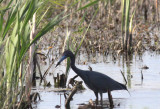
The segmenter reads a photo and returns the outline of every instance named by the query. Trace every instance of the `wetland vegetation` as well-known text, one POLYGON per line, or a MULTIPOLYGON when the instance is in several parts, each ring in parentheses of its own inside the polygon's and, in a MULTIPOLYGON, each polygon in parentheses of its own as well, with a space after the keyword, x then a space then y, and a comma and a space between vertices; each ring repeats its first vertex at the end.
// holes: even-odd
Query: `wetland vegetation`
MULTIPOLYGON (((160 101, 160 95, 158 94, 160 78, 158 79, 160 75, 159 63, 160 51, 160 2, 157 0, 17 0, 0 0, 0 108, 4 109, 9 108, 36 108, 41 109, 48 108, 66 108, 70 102, 70 108, 79 108, 83 109, 90 108, 95 108, 95 99, 88 89, 84 84, 80 78, 76 76, 70 68, 70 60, 68 59, 64 66, 55 68, 56 63, 64 50, 69 49, 76 54, 76 62, 80 68, 85 69, 93 70, 101 72, 113 78, 126 85, 131 93, 131 97, 130 97, 122 92, 122 96, 115 92, 113 94, 114 108, 126 109, 137 108, 136 103, 141 109, 146 107, 150 109, 159 106, 157 102, 160 101), (138 104, 137 99, 143 100, 138 104), (153 98, 158 101, 152 101, 153 98), (146 104, 151 101, 150 105, 146 104), (153 96, 147 96, 151 94, 153 96)), ((109 104, 108 100, 104 100, 105 108, 109 108, 109 104)))

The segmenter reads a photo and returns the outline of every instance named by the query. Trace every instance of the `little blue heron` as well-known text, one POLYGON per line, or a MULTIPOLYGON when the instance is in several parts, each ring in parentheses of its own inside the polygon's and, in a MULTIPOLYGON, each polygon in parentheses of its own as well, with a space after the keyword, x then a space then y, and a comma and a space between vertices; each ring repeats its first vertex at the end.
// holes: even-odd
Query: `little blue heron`
POLYGON ((95 71, 83 70, 80 69, 75 66, 75 56, 70 50, 66 50, 63 54, 62 57, 57 64, 56 67, 65 59, 68 57, 70 58, 71 62, 71 67, 76 74, 81 77, 84 82, 88 88, 92 90, 94 93, 96 97, 96 104, 98 104, 98 93, 100 93, 101 101, 101 105, 102 103, 102 98, 103 100, 102 94, 108 92, 106 91, 121 90, 127 90, 126 86, 114 80, 106 75, 95 71))

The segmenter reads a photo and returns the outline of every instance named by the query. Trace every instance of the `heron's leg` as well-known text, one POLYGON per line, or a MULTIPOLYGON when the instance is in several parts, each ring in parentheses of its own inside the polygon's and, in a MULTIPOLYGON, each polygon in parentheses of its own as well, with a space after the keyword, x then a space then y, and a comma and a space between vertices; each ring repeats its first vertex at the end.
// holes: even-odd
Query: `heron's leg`
POLYGON ((101 105, 103 108, 103 94, 104 93, 100 92, 101 100, 101 105))
POLYGON ((94 93, 96 97, 96 105, 98 105, 98 92, 94 92, 94 93))
POLYGON ((113 103, 112 94, 111 96, 111 92, 108 88, 108 97, 111 109, 112 108, 114 107, 113 103))

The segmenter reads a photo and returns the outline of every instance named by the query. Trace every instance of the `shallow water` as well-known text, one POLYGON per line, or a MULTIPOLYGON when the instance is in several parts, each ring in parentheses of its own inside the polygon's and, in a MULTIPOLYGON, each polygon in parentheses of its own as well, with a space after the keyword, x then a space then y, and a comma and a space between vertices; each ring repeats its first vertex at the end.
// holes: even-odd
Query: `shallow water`
MULTIPOLYGON (((113 61, 113 60, 112 56, 103 56, 97 53, 96 55, 88 60, 87 56, 83 54, 78 57, 77 60, 80 64, 75 66, 81 69, 85 69, 84 70, 88 69, 88 65, 91 66, 94 71, 98 71, 105 74, 118 81, 118 82, 125 83, 125 82, 120 71, 120 70, 123 71, 128 82, 128 89, 131 95, 132 96, 129 95, 127 91, 112 91, 112 97, 114 98, 113 100, 115 104, 119 104, 119 106, 115 106, 115 109, 156 109, 160 108, 160 70, 159 66, 160 62, 160 55, 153 53, 146 52, 141 56, 136 56, 134 55, 131 60, 125 61, 124 61, 122 57, 118 57, 120 58, 113 61), (145 65, 149 67, 149 69, 140 69, 145 65), (142 82, 141 76, 141 72, 142 71, 143 76, 143 80, 142 82), (83 66, 82 63, 87 63, 83 66)), ((56 105, 60 105, 62 109, 64 109, 65 99, 63 93, 64 92, 56 92, 52 91, 57 89, 54 86, 53 75, 56 75, 57 72, 63 73, 65 70, 65 64, 63 63, 56 69, 54 68, 54 64, 50 70, 51 73, 55 73, 52 75, 47 75, 47 82, 50 82, 52 86, 49 89, 48 87, 44 88, 43 85, 38 85, 39 81, 37 81, 37 86, 33 88, 33 92, 35 91, 40 93, 41 99, 34 107, 38 109, 54 109, 56 105)), ((95 100, 95 96, 93 92, 85 86, 84 82, 85 89, 86 87, 86 90, 77 93, 73 96, 73 100, 70 103, 70 105, 71 109, 75 109, 78 108, 79 104, 83 104, 83 103, 87 104, 90 99, 95 100)), ((76 75, 72 70, 70 70, 69 77, 70 78, 76 75)), ((49 61, 46 66, 41 66, 42 71, 48 68, 49 61)), ((104 101, 108 99, 107 93, 103 95, 104 101)), ((79 77, 75 80, 81 80, 79 77)))

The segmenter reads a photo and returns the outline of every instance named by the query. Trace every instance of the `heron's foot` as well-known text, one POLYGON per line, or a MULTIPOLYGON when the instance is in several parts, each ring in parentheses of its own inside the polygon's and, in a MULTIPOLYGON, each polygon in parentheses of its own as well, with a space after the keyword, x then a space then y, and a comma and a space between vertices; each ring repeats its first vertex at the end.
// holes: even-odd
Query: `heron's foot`
POLYGON ((96 99, 96 105, 98 105, 98 99, 96 99))

